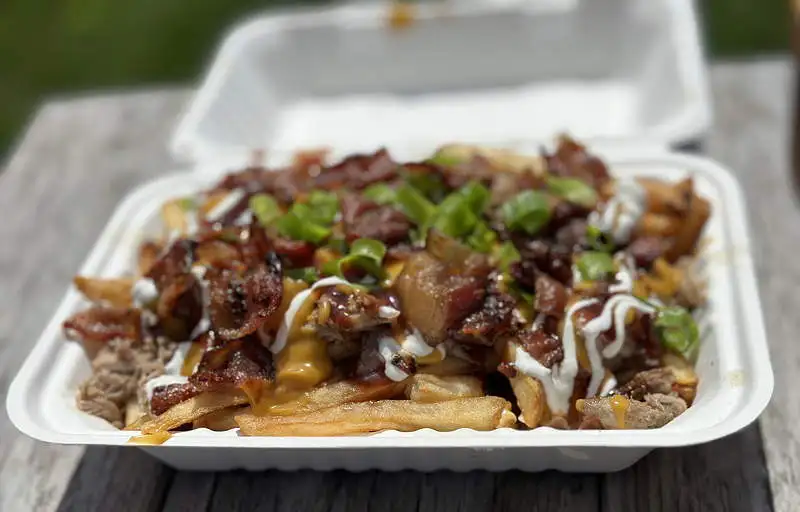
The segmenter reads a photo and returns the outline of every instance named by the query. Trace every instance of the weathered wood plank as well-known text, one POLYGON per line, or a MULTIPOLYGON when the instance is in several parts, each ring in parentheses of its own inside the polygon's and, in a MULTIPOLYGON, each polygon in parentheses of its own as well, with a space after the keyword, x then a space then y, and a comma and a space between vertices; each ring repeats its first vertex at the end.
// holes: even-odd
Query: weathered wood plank
POLYGON ((216 474, 209 472, 188 472, 182 471, 175 474, 164 501, 163 512, 195 512, 205 510, 211 498, 216 480, 216 474))
MULTIPOLYGON (((3 402, 10 382, 60 300, 73 275, 83 261, 108 217, 124 194, 134 186, 169 169, 171 165, 164 146, 171 124, 186 98, 186 92, 162 92, 157 94, 143 93, 75 100, 48 104, 40 111, 0 176, 0 238, 3 242, 0 251, 0 370, 0 396, 3 402)), ((80 447, 42 444, 19 434, 9 421, 4 406, 0 409, 0 511, 47 511, 55 509, 82 452, 80 447)))
POLYGON ((175 472, 140 450, 131 448, 115 448, 94 446, 87 449, 71 480, 59 507, 59 511, 66 512, 110 511, 155 512, 162 510, 164 498, 171 483, 175 472))
POLYGON ((731 167, 737 175, 743 187, 750 212, 750 229, 753 237, 760 293, 775 377, 775 390, 772 401, 760 421, 775 508, 779 512, 796 511, 800 502, 800 416, 800 402, 795 394, 797 374, 800 370, 800 344, 796 338, 800 328, 800 316, 796 313, 800 300, 800 267, 797 263, 797 244, 800 239, 800 209, 790 181, 789 142, 792 111, 792 67, 788 58, 779 60, 717 65, 713 67, 712 78, 716 123, 709 139, 708 150, 713 157, 731 167))
POLYGON ((651 512, 695 510, 706 512, 743 512, 772 510, 772 502, 759 429, 754 425, 728 438, 703 445, 674 449, 657 450, 631 468, 606 476, 603 483, 602 510, 607 511, 632 510, 646 510, 651 512))

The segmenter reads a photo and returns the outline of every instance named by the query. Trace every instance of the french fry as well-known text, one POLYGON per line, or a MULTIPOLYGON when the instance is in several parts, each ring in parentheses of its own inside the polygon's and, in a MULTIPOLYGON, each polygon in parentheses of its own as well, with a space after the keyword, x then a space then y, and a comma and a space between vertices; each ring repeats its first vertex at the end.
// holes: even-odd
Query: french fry
POLYGON ((680 229, 676 234, 672 245, 666 255, 668 260, 672 262, 676 261, 680 257, 691 253, 696 246, 711 212, 710 203, 705 199, 693 194, 690 208, 687 215, 681 219, 680 229))
MULTIPOLYGON (((540 381, 533 377, 517 372, 515 376, 508 378, 517 400, 517 404, 521 412, 520 419, 524 424, 530 428, 535 428, 540 425, 544 418, 546 410, 546 399, 543 387, 540 381)), ((509 362, 514 362, 516 357, 516 346, 513 342, 506 343, 504 361, 509 362)))
POLYGON ((418 367, 418 374, 424 374, 444 376, 471 374, 475 372, 478 367, 476 364, 461 358, 453 357, 447 357, 439 363, 428 365, 418 367))
POLYGON ((638 178, 637 181, 645 191, 648 211, 652 213, 679 216, 685 215, 689 208, 689 204, 692 192, 692 185, 691 180, 686 180, 676 183, 660 179, 646 178, 638 178))
POLYGON ((427 374, 416 374, 410 379, 410 383, 406 388, 406 395, 411 401, 432 403, 461 398, 479 397, 484 396, 482 382, 477 377, 465 375, 455 376, 438 376, 427 374))
POLYGON ((185 211, 181 204, 181 199, 174 199, 163 203, 161 210, 161 215, 164 226, 167 233, 176 232, 187 235, 189 226, 185 211))
POLYGON ((436 403, 421 403, 404 400, 387 400, 347 404, 302 415, 290 416, 258 416, 251 414, 237 415, 236 419, 243 435, 290 436, 325 436, 370 433, 385 430, 412 431, 424 428, 430 428, 440 431, 450 431, 462 428, 469 428, 482 431, 511 426, 516 422, 509 403, 501 397, 488 396, 477 398, 465 398, 436 403))
POLYGON ((226 431, 237 427, 234 417, 249 410, 249 407, 231 407, 215 411, 199 418, 193 422, 193 428, 206 428, 213 431, 226 431))
POLYGON ((76 276, 73 280, 75 287, 89 300, 94 303, 119 307, 130 307, 132 304, 132 298, 131 291, 134 281, 132 278, 95 278, 80 276, 76 276))
POLYGON ((350 381, 341 381, 312 389, 293 399, 284 402, 259 404, 256 411, 260 414, 289 415, 304 414, 327 408, 350 403, 369 401, 393 398, 402 394, 406 384, 402 382, 393 382, 374 384, 366 384, 350 381))
POLYGON ((140 245, 137 257, 137 265, 138 275, 142 275, 147 274, 157 260, 160 254, 162 249, 161 245, 151 241, 146 241, 140 245))
POLYGON ((141 425, 141 433, 146 434, 171 430, 179 427, 184 424, 191 423, 201 417, 218 410, 247 403, 248 399, 245 393, 237 389, 225 391, 207 392, 177 404, 162 414, 141 425))

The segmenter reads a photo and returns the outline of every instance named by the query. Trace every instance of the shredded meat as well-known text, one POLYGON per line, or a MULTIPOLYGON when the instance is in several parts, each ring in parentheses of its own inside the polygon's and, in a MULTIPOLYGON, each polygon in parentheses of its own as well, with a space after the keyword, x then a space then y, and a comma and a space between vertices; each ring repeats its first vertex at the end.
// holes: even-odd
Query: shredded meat
POLYGON ((614 397, 590 398, 584 399, 582 403, 582 413, 585 421, 591 418, 596 418, 604 429, 626 428, 631 429, 649 429, 662 427, 687 410, 687 403, 681 398, 669 395, 655 393, 645 395, 643 401, 631 400, 624 412, 622 424, 619 422, 617 409, 613 404, 614 397))
POLYGON ((330 190, 344 188, 354 190, 360 190, 373 183, 390 181, 399 175, 399 166, 391 157, 386 149, 381 149, 372 155, 353 155, 346 158, 338 164, 325 168, 313 181, 314 187, 330 190))
POLYGON ((76 400, 79 409, 106 420, 120 429, 133 418, 124 417, 127 404, 138 400, 138 391, 142 382, 152 377, 163 373, 164 364, 171 358, 175 345, 164 338, 147 338, 141 342, 135 342, 129 339, 114 339, 102 348, 92 362, 93 375, 79 387, 76 400))

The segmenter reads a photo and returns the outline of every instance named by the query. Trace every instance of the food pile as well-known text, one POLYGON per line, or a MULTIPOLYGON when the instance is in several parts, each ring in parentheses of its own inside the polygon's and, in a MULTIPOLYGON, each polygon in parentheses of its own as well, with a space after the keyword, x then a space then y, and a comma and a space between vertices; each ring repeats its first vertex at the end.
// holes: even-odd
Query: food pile
POLYGON ((554 152, 533 156, 456 144, 441 148, 424 161, 397 163, 386 150, 328 163, 324 152, 301 152, 289 168, 269 169, 257 165, 228 175, 212 188, 168 201, 162 208, 164 235, 141 244, 136 275, 107 279, 76 277, 75 285, 92 304, 63 323, 67 337, 81 342, 92 362, 93 374, 78 390, 77 407, 117 426, 142 432, 141 442, 161 442, 177 429, 238 429, 244 435, 340 435, 426 428, 439 430, 554 427, 561 429, 660 428, 688 409, 699 384, 692 366, 700 341, 692 312, 704 305, 704 287, 697 270, 697 249, 711 206, 695 192, 691 176, 674 184, 650 178, 613 178, 605 164, 572 139, 561 137, 554 152))

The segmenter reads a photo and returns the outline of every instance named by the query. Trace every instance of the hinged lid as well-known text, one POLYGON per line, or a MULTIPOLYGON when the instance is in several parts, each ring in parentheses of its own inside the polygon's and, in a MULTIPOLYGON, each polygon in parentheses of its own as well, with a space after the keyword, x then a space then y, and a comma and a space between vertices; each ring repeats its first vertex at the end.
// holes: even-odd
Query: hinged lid
POLYGON ((489 3, 462 2, 418 6, 414 23, 401 30, 387 28, 387 4, 353 5, 324 10, 294 12, 256 18, 236 28, 224 41, 208 74, 175 132, 171 147, 175 157, 213 169, 212 163, 243 163, 256 148, 271 153, 313 147, 333 147, 339 152, 368 151, 381 146, 401 149, 458 142, 504 146, 551 140, 555 133, 566 131, 582 139, 665 146, 694 140, 706 133, 711 121, 706 76, 698 38, 695 12, 691 0, 590 0, 563 2, 552 0, 509 0, 489 3))

